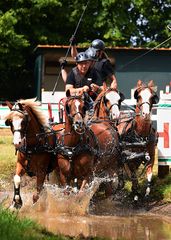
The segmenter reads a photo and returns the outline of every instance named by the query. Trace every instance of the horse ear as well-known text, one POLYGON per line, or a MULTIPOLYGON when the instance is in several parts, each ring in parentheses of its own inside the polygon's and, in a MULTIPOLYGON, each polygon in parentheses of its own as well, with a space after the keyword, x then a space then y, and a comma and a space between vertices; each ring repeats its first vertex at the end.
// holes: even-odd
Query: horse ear
POLYGON ((119 92, 120 98, 120 100, 121 102, 125 100, 125 97, 123 93, 119 92))
POLYGON ((137 101, 138 99, 138 90, 136 89, 134 93, 134 97, 137 101))
POLYGON ((137 86, 136 87, 138 88, 143 87, 143 81, 142 80, 138 80, 137 82, 137 86))
POLYGON ((19 104, 18 102, 19 110, 23 110, 23 106, 20 102, 19 104))
POLYGON ((69 88, 66 92, 66 97, 70 97, 71 95, 69 88))
POLYGON ((159 96, 158 98, 157 94, 154 94, 152 98, 152 104, 157 104, 159 101, 159 96))
POLYGON ((8 106, 11 111, 13 106, 9 101, 7 101, 5 102, 7 106, 8 106))
POLYGON ((153 88, 155 85, 153 80, 149 80, 148 85, 148 87, 153 88))
POLYGON ((65 110, 68 116, 70 113, 70 109, 67 103, 65 106, 65 110))
POLYGON ((105 80, 103 83, 103 90, 106 91, 107 90, 107 86, 105 80))
POLYGON ((8 118, 5 122, 6 127, 7 126, 11 126, 11 120, 9 119, 8 118))

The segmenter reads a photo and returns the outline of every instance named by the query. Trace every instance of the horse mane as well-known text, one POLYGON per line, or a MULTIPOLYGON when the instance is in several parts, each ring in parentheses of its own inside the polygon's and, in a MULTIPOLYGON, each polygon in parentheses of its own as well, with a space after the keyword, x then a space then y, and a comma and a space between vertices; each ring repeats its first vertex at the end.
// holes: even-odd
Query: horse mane
POLYGON ((49 125, 48 122, 47 116, 45 115, 40 107, 41 106, 41 102, 36 100, 36 98, 31 98, 33 99, 21 99, 16 102, 20 104, 23 106, 24 109, 26 106, 30 108, 37 118, 40 124, 44 126, 48 126, 49 125))

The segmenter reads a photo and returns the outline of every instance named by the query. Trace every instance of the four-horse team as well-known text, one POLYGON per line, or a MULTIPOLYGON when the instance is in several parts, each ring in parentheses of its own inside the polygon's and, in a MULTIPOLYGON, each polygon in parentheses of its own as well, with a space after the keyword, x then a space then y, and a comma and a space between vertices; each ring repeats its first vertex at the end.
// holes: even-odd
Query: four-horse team
POLYGON ((152 81, 145 85, 142 81, 138 81, 135 90, 134 97, 137 103, 134 112, 125 115, 120 112, 121 104, 124 99, 124 95, 117 90, 117 82, 113 72, 110 72, 110 64, 105 56, 103 41, 97 39, 92 42, 92 46, 85 52, 77 53, 75 48, 76 56, 76 66, 68 75, 65 71, 64 66, 67 63, 61 63, 61 69, 63 78, 66 83, 66 98, 64 106, 65 112, 65 120, 59 123, 49 122, 39 107, 40 103, 34 99, 20 100, 13 105, 7 101, 10 112, 5 117, 6 125, 10 126, 13 134, 13 142, 18 154, 16 170, 14 178, 14 196, 11 208, 20 208, 22 205, 22 200, 20 194, 20 187, 21 177, 25 172, 30 176, 36 176, 37 182, 37 188, 36 192, 33 196, 33 202, 37 201, 47 174, 55 169, 57 174, 59 186, 63 188, 65 194, 69 194, 73 189, 78 194, 88 188, 95 176, 104 180, 108 179, 106 185, 106 192, 114 193, 123 188, 126 175, 132 183, 133 200, 138 202, 138 178, 137 171, 141 164, 146 173, 147 183, 144 196, 148 198, 151 188, 152 173, 155 155, 155 148, 157 144, 157 133, 152 125, 151 114, 152 106, 158 102, 158 98, 155 92, 155 87, 152 81), (118 179, 117 187, 113 190, 112 180, 114 176, 118 179), (107 87, 105 83, 108 77, 111 81, 111 86, 107 87))
MULTIPOLYGON (((16 102, 13 106, 9 103, 10 112, 6 116, 6 124, 11 127, 13 135, 13 142, 18 152, 16 171, 14 178, 14 190, 13 207, 18 208, 22 206, 22 200, 20 194, 20 187, 21 177, 26 171, 29 176, 37 176, 37 190, 33 197, 33 202, 37 201, 41 192, 46 175, 56 168, 59 181, 59 185, 63 187, 66 193, 72 191, 73 184, 77 178, 77 193, 83 191, 90 184, 94 177, 98 177, 103 178, 107 177, 112 179, 113 176, 118 176, 118 186, 116 191, 122 188, 124 184, 124 175, 127 174, 132 183, 132 189, 134 196, 134 200, 138 201, 138 183, 137 170, 142 163, 146 171, 147 181, 145 196, 149 195, 150 191, 155 151, 155 147, 157 143, 157 134, 154 128, 152 127, 151 114, 152 105, 158 101, 158 97, 153 90, 153 86, 141 85, 137 86, 135 93, 135 97, 137 101, 135 112, 131 112, 125 116, 119 113, 121 102, 123 99, 123 94, 114 89, 109 88, 102 90, 95 101, 93 109, 94 113, 89 115, 87 102, 90 99, 84 91, 82 95, 71 95, 68 89, 65 105, 65 122, 61 123, 53 123, 49 124, 44 114, 39 108, 40 103, 34 99, 22 100, 16 102)), ((108 189, 112 186, 108 181, 108 189)))

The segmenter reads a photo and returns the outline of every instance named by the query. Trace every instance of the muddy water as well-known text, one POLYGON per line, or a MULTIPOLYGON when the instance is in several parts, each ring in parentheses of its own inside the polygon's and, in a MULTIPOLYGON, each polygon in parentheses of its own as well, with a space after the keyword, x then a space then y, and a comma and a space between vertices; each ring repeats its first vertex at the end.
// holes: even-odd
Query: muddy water
POLYGON ((69 236, 85 236, 83 237, 96 236, 112 239, 133 240, 171 240, 171 223, 169 219, 162 219, 161 217, 154 215, 147 215, 146 211, 142 209, 138 213, 127 208, 123 209, 120 203, 111 199, 103 200, 96 204, 90 204, 91 199, 98 186, 97 182, 83 194, 83 193, 78 196, 73 193, 66 196, 62 190, 55 186, 46 186, 39 201, 35 205, 31 205, 31 199, 30 195, 24 195, 23 198, 25 204, 20 212, 21 215, 30 217, 46 227, 50 231, 56 234, 63 234, 69 236))

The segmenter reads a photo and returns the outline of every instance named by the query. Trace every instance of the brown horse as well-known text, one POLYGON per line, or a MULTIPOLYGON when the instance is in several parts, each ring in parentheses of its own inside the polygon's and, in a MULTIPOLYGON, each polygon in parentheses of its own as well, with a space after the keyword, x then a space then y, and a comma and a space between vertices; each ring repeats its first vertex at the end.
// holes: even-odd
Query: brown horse
POLYGON ((110 186, 109 188, 111 178, 111 182, 114 176, 119 175, 120 169, 121 157, 121 153, 119 143, 119 137, 116 125, 117 120, 120 114, 120 105, 124 98, 123 94, 119 93, 117 90, 104 88, 104 89, 98 96, 95 102, 94 107, 94 114, 92 118, 87 122, 87 128, 93 133, 94 137, 93 142, 91 142, 91 146, 96 149, 97 149, 97 153, 95 155, 93 173, 96 177, 101 177, 101 180, 105 182, 107 179, 107 183, 105 183, 105 191, 107 196, 112 193, 110 186))
POLYGON ((154 163, 155 153, 155 148, 157 144, 157 134, 156 130, 152 127, 151 112, 153 104, 157 103, 159 99, 154 90, 155 88, 153 82, 150 81, 148 85, 144 85, 142 81, 138 81, 136 89, 134 93, 134 97, 137 101, 135 112, 135 117, 123 120, 118 124, 118 129, 120 136, 123 151, 123 155, 125 155, 125 166, 127 166, 130 172, 132 184, 132 191, 134 195, 134 200, 137 201, 138 199, 138 178, 136 173, 141 163, 145 164, 146 173, 147 177, 147 184, 145 196, 148 197, 151 189, 152 171, 154 163))
MULTIPOLYGON (((105 126, 108 130, 104 130, 110 139, 111 137, 111 132, 114 136, 113 140, 109 140, 109 141, 113 142, 113 145, 109 145, 109 148, 114 148, 119 149, 118 142, 118 136, 116 126, 120 115, 120 111, 121 103, 125 98, 123 94, 117 90, 111 88, 107 88, 106 84, 103 84, 103 90, 97 97, 94 106, 94 114, 92 120, 91 118, 91 122, 100 123, 104 123, 108 124, 105 126), (111 127, 111 125, 114 129, 113 130, 109 130, 111 127), (117 143, 114 143, 115 139, 117 143)), ((117 189, 121 189, 123 185, 123 177, 122 165, 120 159, 119 161, 120 157, 116 157, 115 153, 112 153, 112 157, 114 158, 110 161, 112 162, 115 157, 118 161, 114 160, 113 171, 108 165, 108 171, 110 168, 110 176, 112 176, 112 172, 115 173, 117 172, 118 178, 118 185, 117 189)), ((105 187, 106 191, 106 195, 108 195, 108 192, 113 192, 110 189, 109 183, 106 185, 106 182, 105 185, 103 183, 103 187, 109 185, 108 186, 107 188, 105 187)), ((107 161, 101 160, 105 162, 103 164, 107 166, 107 161)), ((102 150, 104 146, 103 145, 101 151, 102 151, 106 152, 106 149, 102 150)), ((102 139, 104 136, 104 134, 102 134, 102 139)), ((102 163, 100 163, 101 168, 102 167, 102 163)), ((108 157, 110 158, 110 154, 108 154, 109 156, 108 157)), ((105 146, 105 141, 102 145, 104 144, 105 146)), ((119 156, 120 154, 120 149, 119 151, 119 156)), ((107 151, 109 153, 109 149, 107 151)), ((106 145, 108 145, 107 142, 106 145)))
POLYGON ((66 93, 68 98, 65 105, 65 129, 64 134, 59 141, 59 143, 63 141, 64 151, 57 155, 59 170, 60 168, 60 177, 62 185, 65 186, 69 185, 74 178, 81 180, 79 186, 81 192, 84 188, 86 183, 91 179, 92 175, 101 176, 101 177, 108 176, 112 177, 114 173, 118 173, 118 168, 121 157, 117 129, 113 127, 109 116, 106 123, 101 117, 96 115, 96 110, 99 114, 105 108, 104 115, 107 116, 111 113, 112 118, 113 117, 119 116, 119 108, 121 100, 123 100, 123 95, 121 95, 115 90, 109 89, 100 94, 97 106, 95 103, 95 112, 96 117, 92 119, 85 124, 86 108, 86 101, 88 101, 87 94, 83 94, 83 96, 70 96, 69 92, 66 93), (99 106, 102 109, 97 110, 99 106))
POLYGON ((51 171, 55 167, 55 163, 54 154, 52 153, 53 147, 53 140, 51 136, 48 136, 49 129, 48 122, 45 116, 39 108, 40 103, 34 99, 23 100, 17 101, 13 107, 8 101, 8 105, 11 111, 5 117, 6 121, 6 125, 10 126, 13 134, 13 142, 15 147, 17 151, 17 159, 16 170, 14 178, 14 195, 13 202, 11 208, 20 208, 22 205, 22 200, 20 194, 20 188, 21 176, 26 172, 31 176, 37 176, 37 192, 33 196, 33 202, 36 202, 42 189, 45 178, 47 173, 51 171))
POLYGON ((95 119, 103 120, 107 120, 114 121, 118 119, 120 114, 120 107, 121 103, 125 98, 123 94, 117 90, 110 88, 105 88, 98 96, 95 102, 93 119, 94 118, 95 119))
POLYGON ((60 181, 62 186, 68 189, 68 186, 71 186, 74 180, 78 181, 78 186, 81 192, 84 189, 85 185, 89 180, 92 174, 92 170, 94 158, 94 153, 93 155, 94 150, 89 143, 92 136, 91 132, 87 129, 84 123, 84 118, 86 114, 86 106, 85 102, 86 100, 86 96, 83 92, 83 96, 71 96, 69 89, 66 94, 67 95, 67 99, 65 103, 65 125, 63 134, 58 135, 58 140, 62 147, 60 150, 57 150, 57 163, 59 167, 60 181))

